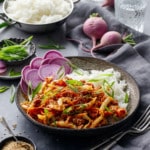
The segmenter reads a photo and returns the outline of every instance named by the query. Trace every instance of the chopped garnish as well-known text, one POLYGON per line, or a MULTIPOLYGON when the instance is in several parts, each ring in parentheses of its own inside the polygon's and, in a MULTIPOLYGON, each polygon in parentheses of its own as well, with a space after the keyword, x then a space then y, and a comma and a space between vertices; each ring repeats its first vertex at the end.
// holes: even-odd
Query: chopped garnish
POLYGON ((16 71, 13 69, 12 68, 9 72, 9 76, 20 76, 21 74, 21 72, 16 71))
POLYGON ((1 86, 0 89, 0 93, 2 93, 9 89, 9 87, 7 86, 1 86))
POLYGON ((50 43, 46 45, 39 45, 38 47, 42 49, 58 49, 56 50, 64 49, 64 46, 57 44, 56 42, 50 41, 50 43))
POLYGON ((127 103, 129 102, 129 97, 128 93, 125 93, 125 95, 124 102, 127 103))
POLYGON ((103 83, 103 87, 104 91, 108 96, 113 97, 114 97, 114 91, 112 87, 114 83, 113 81, 111 84, 107 82, 109 81, 104 80, 103 83))
POLYGON ((10 102, 13 103, 15 98, 16 90, 14 85, 11 85, 10 90, 11 88, 11 93, 10 102))

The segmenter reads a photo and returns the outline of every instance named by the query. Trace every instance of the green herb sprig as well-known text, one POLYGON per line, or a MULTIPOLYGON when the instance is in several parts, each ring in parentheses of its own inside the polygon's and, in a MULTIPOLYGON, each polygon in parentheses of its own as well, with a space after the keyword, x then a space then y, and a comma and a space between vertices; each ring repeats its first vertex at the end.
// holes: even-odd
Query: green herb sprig
POLYGON ((28 90, 27 94, 28 98, 29 101, 33 101, 32 100, 35 96, 40 90, 42 86, 42 83, 39 83, 35 89, 33 89, 32 84, 30 81, 28 85, 28 90))
POLYGON ((5 22, 1 22, 3 23, 0 23, 0 28, 6 27, 9 26, 9 23, 5 22))
POLYGON ((9 76, 13 77, 16 76, 20 76, 21 74, 21 72, 16 71, 12 68, 9 72, 9 76))
POLYGON ((133 34, 130 34, 126 36, 125 34, 122 39, 124 43, 128 43, 133 46, 137 44, 136 43, 134 39, 133 38, 133 34))
POLYGON ((110 83, 106 80, 103 81, 103 86, 102 86, 105 93, 109 96, 113 98, 115 93, 114 92, 113 88, 111 87, 113 86, 115 82, 110 83))
POLYGON ((11 85, 10 90, 11 88, 11 93, 10 102, 13 103, 15 99, 16 89, 14 85, 11 85))
POLYGON ((38 47, 42 49, 57 49, 55 50, 65 49, 65 47, 53 41, 48 42, 50 43, 43 45, 44 44, 40 44, 38 47))
POLYGON ((2 93, 8 90, 10 88, 7 86, 1 86, 0 89, 0 93, 2 93))

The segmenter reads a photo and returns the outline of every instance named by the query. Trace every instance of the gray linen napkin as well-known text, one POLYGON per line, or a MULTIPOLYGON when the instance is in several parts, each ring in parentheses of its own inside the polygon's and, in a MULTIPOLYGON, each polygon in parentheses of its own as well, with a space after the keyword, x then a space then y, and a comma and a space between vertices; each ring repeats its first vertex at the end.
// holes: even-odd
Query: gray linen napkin
MULTIPOLYGON (((91 40, 86 36, 84 34, 82 30, 83 22, 84 22, 86 18, 88 18, 91 13, 99 13, 108 24, 109 26, 109 30, 114 30, 118 31, 123 34, 124 33, 132 33, 135 40, 137 44, 133 47, 128 44, 125 44, 119 48, 119 49, 108 54, 98 53, 97 52, 96 57, 113 63, 116 64, 125 70, 133 76, 133 77, 137 82, 139 86, 141 95, 141 100, 140 105, 138 110, 138 114, 141 114, 144 110, 149 103, 150 105, 150 49, 150 37, 144 34, 138 32, 124 25, 117 21, 113 15, 109 10, 105 8, 101 8, 101 7, 94 3, 84 2, 80 2, 75 5, 75 8, 72 14, 68 19, 66 23, 67 30, 67 34, 68 38, 82 41, 86 46, 87 47, 91 47, 91 40)), ((128 149, 137 150, 149 150, 150 148, 150 132, 145 133, 145 134, 137 136, 129 136, 129 138, 124 140, 118 144, 112 149, 116 150, 128 149)), ((78 47, 79 55, 86 56, 90 56, 90 53, 84 51, 80 49, 79 43, 74 42, 78 47)))

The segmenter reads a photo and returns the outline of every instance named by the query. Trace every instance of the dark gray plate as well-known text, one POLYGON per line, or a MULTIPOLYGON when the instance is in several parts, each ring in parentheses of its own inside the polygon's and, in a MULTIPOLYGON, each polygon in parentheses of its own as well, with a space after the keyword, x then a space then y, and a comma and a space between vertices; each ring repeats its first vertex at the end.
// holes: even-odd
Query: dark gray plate
POLYGON ((16 97, 16 103, 18 108, 25 117, 26 118, 34 124, 41 127, 45 129, 51 133, 56 134, 66 135, 83 136, 99 135, 103 134, 116 132, 118 130, 128 125, 133 117, 134 116, 139 104, 140 98, 140 94, 139 89, 136 82, 135 81, 132 76, 125 71, 115 65, 102 60, 89 57, 68 57, 71 61, 72 63, 81 68, 87 70, 93 70, 91 69, 100 70, 104 70, 108 68, 114 68, 115 70, 120 72, 122 76, 122 79, 126 80, 128 87, 128 88, 130 91, 130 96, 128 108, 128 113, 127 117, 120 121, 112 125, 104 126, 91 129, 80 129, 82 130, 74 129, 70 129, 51 127, 47 126, 37 122, 29 117, 23 110, 20 105, 20 102, 24 101, 24 99, 21 92, 21 90, 18 86, 16 97))

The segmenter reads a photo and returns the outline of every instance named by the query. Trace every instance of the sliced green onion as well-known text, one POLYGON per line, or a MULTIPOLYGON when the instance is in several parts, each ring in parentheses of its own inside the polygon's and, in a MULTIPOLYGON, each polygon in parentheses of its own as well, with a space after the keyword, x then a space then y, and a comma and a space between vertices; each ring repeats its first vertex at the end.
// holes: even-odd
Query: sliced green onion
POLYGON ((42 49, 55 49, 58 50, 66 48, 65 47, 61 45, 56 43, 57 42, 49 41, 51 42, 45 45, 39 45, 38 47, 42 49))
POLYGON ((82 86, 84 84, 82 82, 77 80, 72 79, 70 80, 66 80, 66 83, 70 85, 78 86, 82 86))
POLYGON ((113 97, 114 97, 114 91, 112 87, 114 84, 114 82, 111 83, 111 85, 108 81, 104 80, 103 83, 103 87, 104 91, 108 96, 113 97), (109 92, 108 90, 109 88, 109 92))
POLYGON ((67 108, 63 110, 63 114, 70 114, 70 112, 74 109, 71 107, 72 106, 68 107, 67 108))
POLYGON ((124 102, 127 103, 129 102, 129 96, 127 92, 125 94, 124 102))
POLYGON ((20 76, 21 74, 21 72, 18 72, 13 69, 12 68, 9 72, 9 76, 20 76))
POLYGON ((10 89, 11 87, 11 93, 10 102, 13 103, 15 98, 16 90, 14 85, 11 85, 10 89))
POLYGON ((35 96, 40 90, 42 86, 42 83, 39 83, 37 87, 33 90, 32 91, 32 100, 35 96))
POLYGON ((65 70, 64 66, 61 66, 57 72, 58 78, 58 79, 62 78, 65 74, 65 70))
POLYGON ((9 87, 7 86, 1 86, 0 89, 0 93, 2 93, 9 89, 9 87))

